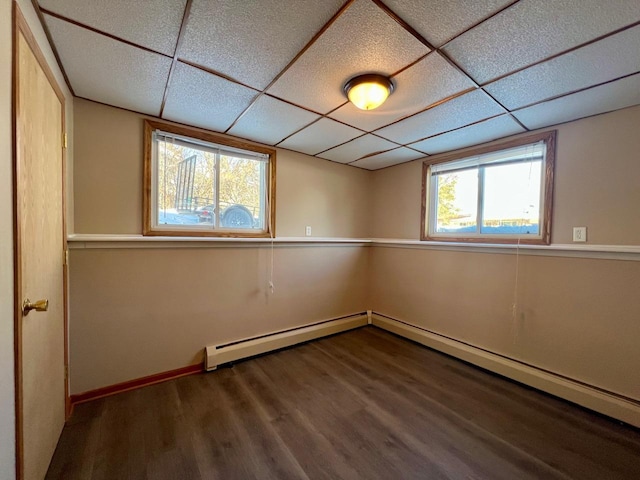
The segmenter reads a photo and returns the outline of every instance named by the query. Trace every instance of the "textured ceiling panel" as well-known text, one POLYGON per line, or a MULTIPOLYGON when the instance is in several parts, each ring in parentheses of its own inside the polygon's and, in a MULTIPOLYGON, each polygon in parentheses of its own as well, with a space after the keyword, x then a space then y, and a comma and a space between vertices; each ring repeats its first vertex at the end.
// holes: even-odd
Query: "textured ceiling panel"
POLYGON ((56 14, 44 16, 72 88, 81 97, 151 115, 159 114, 171 64, 166 54, 173 55, 186 4, 190 3, 179 60, 171 80, 163 117, 221 132, 231 128, 232 135, 274 145, 283 140, 282 147, 368 168, 376 168, 417 158, 412 148, 395 148, 387 153, 373 154, 397 144, 415 144, 428 153, 448 151, 519 132, 521 128, 499 103, 514 111, 528 128, 538 128, 640 103, 640 25, 640 0, 429 0, 189 0, 36 0, 56 14), (373 72, 392 76, 397 89, 380 109, 364 113, 347 102, 342 87, 354 75, 373 72), (410 33, 413 29, 434 45, 444 50, 433 52, 410 33), (443 57, 444 52, 474 79, 468 77, 443 57), (265 96, 258 93, 282 73, 265 96), (317 38, 305 53, 300 52, 312 38, 317 38), (186 66, 186 62, 203 65, 203 69, 186 66), (106 35, 142 46, 137 48, 106 35), (489 93, 476 89, 477 80, 489 93), (289 70, 281 70, 295 59, 289 70))
POLYGON ((425 155, 407 148, 401 147, 400 148, 362 159, 352 163, 350 165, 370 170, 375 170, 425 157, 425 155))
POLYGON ((601 0, 521 0, 521 1, 454 40, 444 50, 480 84, 596 38, 611 31, 631 24, 640 19, 640 0, 613 0, 605 2, 601 0))
POLYGON ((347 80, 359 74, 374 72, 389 75, 394 73, 429 52, 428 48, 418 41, 370 0, 356 0, 347 10, 298 60, 269 90, 271 94, 321 113, 326 113, 344 103, 346 99, 342 89, 347 80))
POLYGON ((313 155, 350 140, 364 133, 349 126, 344 125, 329 119, 324 118, 297 133, 277 146, 313 155))
POLYGON ((168 119, 221 132, 225 131, 256 95, 255 91, 203 71, 178 62, 171 81, 163 116, 168 119))
POLYGON ((255 102, 250 109, 233 127, 228 133, 270 145, 274 145, 295 131, 300 129, 319 118, 317 115, 264 95, 255 102))
POLYGON ((107 104, 157 116, 160 109, 171 62, 169 58, 131 46, 50 16, 45 15, 45 20, 76 95, 107 104))
POLYGON ((379 135, 398 143, 407 143, 470 124, 489 117, 501 114, 505 111, 485 93, 480 90, 475 90, 424 112, 377 131, 379 135))
POLYGON ((173 56, 183 16, 186 0, 148 0, 144 2, 133 2, 129 0, 111 0, 107 2, 103 0, 39 0, 41 7, 91 27, 153 50, 173 56))
POLYGON ((262 89, 281 71, 339 9, 343 2, 339 0, 296 0, 295 7, 290 1, 280 0, 240 1, 236 0, 194 0, 184 39, 179 53, 179 57, 220 72, 255 88, 262 89))
POLYGON ((543 63, 529 68, 491 84, 487 88, 488 92, 509 109, 514 109, 556 96, 574 91, 640 71, 640 26, 638 26, 543 63))
POLYGON ((577 93, 546 102, 514 112, 515 116, 527 127, 533 129, 570 121, 580 118, 640 104, 640 73, 630 77, 577 93))
POLYGON ((355 139, 343 145, 334 148, 317 156, 330 160, 342 163, 347 163, 352 162, 366 155, 396 148, 398 145, 370 134, 355 139))
POLYGON ((367 131, 371 131, 422 110, 435 103, 455 94, 474 87, 473 82, 448 63, 439 53, 433 53, 411 67, 394 77, 395 90, 385 103, 380 107, 372 111, 362 111, 349 102, 330 115, 332 117, 367 131))
POLYGON ((514 0, 491 0, 464 2, 453 0, 442 0, 425 2, 424 0, 385 0, 385 4, 419 33, 436 48, 440 46, 455 36, 509 4, 514 0))
POLYGON ((409 145, 415 149, 427 153, 431 155, 479 144, 525 131, 519 124, 508 115, 503 115, 457 130, 439 135, 423 141, 409 145))

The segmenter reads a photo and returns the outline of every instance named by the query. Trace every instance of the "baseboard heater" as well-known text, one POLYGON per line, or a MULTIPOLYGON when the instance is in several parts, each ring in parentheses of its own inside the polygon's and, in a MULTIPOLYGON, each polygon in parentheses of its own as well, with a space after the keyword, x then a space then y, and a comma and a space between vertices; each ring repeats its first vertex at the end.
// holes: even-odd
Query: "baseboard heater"
POLYGON ((367 325, 370 320, 366 312, 353 315, 324 321, 296 328, 275 332, 260 336, 241 340, 225 344, 205 347, 205 367, 207 371, 215 370, 220 365, 287 347, 315 339, 367 325))
POLYGON ((426 346, 458 358, 498 374, 504 376, 614 418, 640 428, 640 402, 554 373, 481 349, 385 315, 373 312, 371 316, 373 325, 426 346))

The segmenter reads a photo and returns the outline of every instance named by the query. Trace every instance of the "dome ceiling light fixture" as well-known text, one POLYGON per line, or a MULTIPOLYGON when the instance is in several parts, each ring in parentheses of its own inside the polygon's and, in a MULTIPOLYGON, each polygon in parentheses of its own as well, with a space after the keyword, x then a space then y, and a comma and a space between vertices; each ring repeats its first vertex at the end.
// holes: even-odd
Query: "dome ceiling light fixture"
POLYGON ((364 110, 371 110, 376 108, 383 104, 387 98, 394 90, 394 86, 389 78, 378 74, 364 74, 352 78, 345 84, 343 90, 349 100, 358 108, 364 110))

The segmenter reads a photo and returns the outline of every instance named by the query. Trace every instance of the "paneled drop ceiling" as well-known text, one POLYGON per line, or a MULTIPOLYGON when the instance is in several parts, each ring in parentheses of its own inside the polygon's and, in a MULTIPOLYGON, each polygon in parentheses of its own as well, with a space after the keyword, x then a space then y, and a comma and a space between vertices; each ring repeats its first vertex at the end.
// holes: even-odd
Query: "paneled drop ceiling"
POLYGON ((300 152, 337 162, 372 170, 538 128, 640 104, 640 1, 636 0, 152 0, 38 0, 42 17, 73 93, 79 97, 300 152), (382 107, 370 112, 360 111, 347 102, 341 87, 354 75, 373 72, 390 76, 397 88, 382 107))

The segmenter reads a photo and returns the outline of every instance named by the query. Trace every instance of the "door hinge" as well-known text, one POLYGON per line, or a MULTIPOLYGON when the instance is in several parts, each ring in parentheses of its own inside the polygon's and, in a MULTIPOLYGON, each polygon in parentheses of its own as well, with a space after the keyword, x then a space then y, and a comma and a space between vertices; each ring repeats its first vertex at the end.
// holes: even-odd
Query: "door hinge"
POLYGON ((68 266, 69 262, 69 251, 67 248, 63 253, 63 262, 64 266, 68 266))
POLYGON ((67 135, 65 132, 63 135, 63 148, 66 149, 67 147, 67 135))
POLYGON ((65 365, 64 370, 65 379, 66 381, 69 377, 69 372, 68 365, 65 365))

